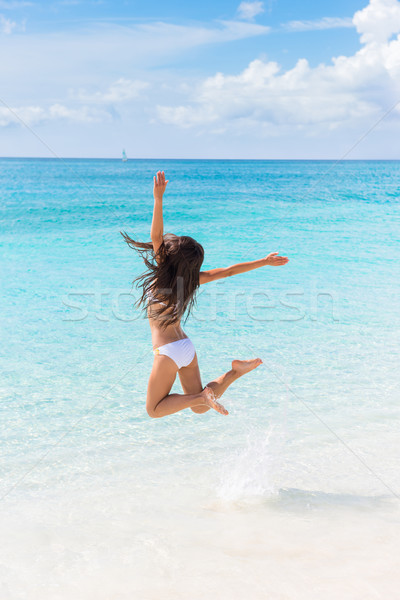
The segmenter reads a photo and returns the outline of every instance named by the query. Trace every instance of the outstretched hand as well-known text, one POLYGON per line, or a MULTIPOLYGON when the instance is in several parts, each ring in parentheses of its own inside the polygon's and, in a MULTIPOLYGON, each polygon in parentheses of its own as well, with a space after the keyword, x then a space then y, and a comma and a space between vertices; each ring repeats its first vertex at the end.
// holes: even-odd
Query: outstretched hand
POLYGON ((157 200, 161 200, 166 189, 167 183, 168 185, 168 180, 165 180, 165 176, 164 171, 158 171, 156 176, 153 177, 154 181, 153 194, 155 199, 157 200))
POLYGON ((265 260, 265 264, 271 266, 281 266, 287 264, 289 261, 288 257, 284 256, 280 256, 279 257, 278 252, 273 252, 266 256, 264 260, 265 260))

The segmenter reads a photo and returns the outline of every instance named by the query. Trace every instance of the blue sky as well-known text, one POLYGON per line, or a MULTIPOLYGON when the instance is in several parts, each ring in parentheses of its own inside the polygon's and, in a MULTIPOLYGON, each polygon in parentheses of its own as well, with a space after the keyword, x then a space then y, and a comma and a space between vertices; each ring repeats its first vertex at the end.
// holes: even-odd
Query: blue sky
MULTIPOLYGON (((302 2, 275 0, 240 2, 220 1, 196 3, 81 0, 37 1, 0 0, 0 156, 52 156, 50 149, 59 156, 118 157, 124 147, 129 157, 246 158, 340 158, 400 99, 400 4, 399 0, 341 1, 332 2, 307 0, 302 2)), ((351 152, 348 158, 399 158, 400 109, 396 106, 351 152)))

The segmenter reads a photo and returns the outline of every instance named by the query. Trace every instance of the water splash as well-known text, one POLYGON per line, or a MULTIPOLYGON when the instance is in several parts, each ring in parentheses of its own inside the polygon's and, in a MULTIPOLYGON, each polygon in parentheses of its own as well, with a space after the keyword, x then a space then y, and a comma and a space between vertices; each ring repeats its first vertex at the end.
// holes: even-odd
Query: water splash
POLYGON ((243 501, 261 498, 269 498, 278 494, 277 476, 282 464, 282 452, 285 439, 282 433, 278 432, 272 425, 267 432, 249 432, 245 446, 237 449, 228 456, 222 463, 220 475, 220 481, 216 491, 218 498, 227 501, 243 501))

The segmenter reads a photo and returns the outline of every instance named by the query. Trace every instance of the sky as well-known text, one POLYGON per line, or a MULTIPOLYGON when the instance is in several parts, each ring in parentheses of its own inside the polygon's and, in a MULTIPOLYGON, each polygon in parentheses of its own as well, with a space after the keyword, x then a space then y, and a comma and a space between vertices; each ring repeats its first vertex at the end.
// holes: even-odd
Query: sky
POLYGON ((124 147, 129 158, 322 159, 400 159, 400 4, 399 0, 307 0, 223 1, 182 2, 177 0, 124 1, 118 0, 0 0, 0 156, 77 157, 120 158, 124 147))

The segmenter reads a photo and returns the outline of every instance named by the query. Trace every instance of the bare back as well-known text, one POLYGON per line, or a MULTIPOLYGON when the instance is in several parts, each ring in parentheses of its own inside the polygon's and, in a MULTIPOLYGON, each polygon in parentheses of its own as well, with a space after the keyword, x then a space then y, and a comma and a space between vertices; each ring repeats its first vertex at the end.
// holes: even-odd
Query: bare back
MULTIPOLYGON (((148 304, 147 311, 151 332, 153 349, 154 348, 188 337, 181 328, 180 319, 164 328, 163 328, 159 320, 155 318, 157 311, 157 307, 159 304, 156 300, 148 304)), ((167 313, 167 314, 173 312, 170 308, 167 313)))

